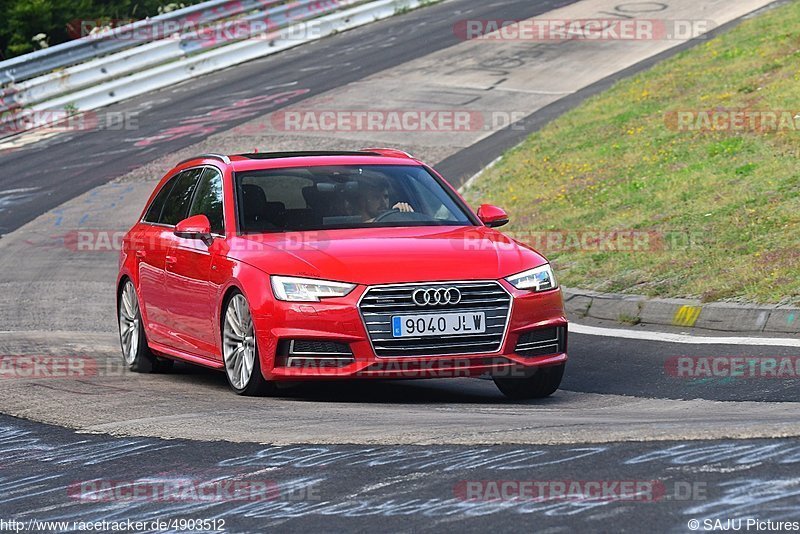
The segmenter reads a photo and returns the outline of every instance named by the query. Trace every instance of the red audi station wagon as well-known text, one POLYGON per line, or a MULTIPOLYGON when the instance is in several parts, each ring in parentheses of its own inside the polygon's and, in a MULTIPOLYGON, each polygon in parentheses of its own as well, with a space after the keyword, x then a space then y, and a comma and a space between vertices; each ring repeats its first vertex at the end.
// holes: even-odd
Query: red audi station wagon
POLYGON ((230 387, 240 395, 274 393, 277 383, 317 379, 491 376, 503 394, 516 399, 546 397, 559 388, 567 358, 567 327, 561 292, 545 257, 494 229, 509 222, 503 210, 484 204, 474 213, 456 191, 434 170, 401 150, 367 149, 356 152, 253 153, 230 156, 207 154, 180 163, 159 182, 139 220, 123 239, 117 288, 118 316, 123 357, 131 370, 141 372, 165 371, 176 359, 225 371, 230 387))

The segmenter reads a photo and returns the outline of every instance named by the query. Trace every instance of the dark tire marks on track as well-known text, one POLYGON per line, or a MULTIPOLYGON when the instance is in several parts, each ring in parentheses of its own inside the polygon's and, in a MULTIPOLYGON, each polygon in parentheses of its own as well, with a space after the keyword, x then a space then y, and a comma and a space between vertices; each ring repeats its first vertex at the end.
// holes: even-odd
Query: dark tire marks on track
POLYGON ((277 527, 283 532, 367 532, 379 525, 386 531, 516 532, 534 524, 537 532, 579 531, 594 532, 640 532, 644 521, 656 532, 685 532, 689 519, 756 517, 771 521, 800 519, 799 493, 791 473, 800 461, 800 445, 789 440, 763 440, 633 443, 562 446, 296 446, 274 447, 264 445, 79 435, 61 428, 0 416, 0 455, 1 518, 22 521, 143 521, 185 519, 225 520, 225 532, 262 532, 277 527), (623 498, 589 499, 573 493, 570 498, 553 496, 537 501, 529 498, 514 502, 491 491, 491 482, 522 481, 558 484, 573 481, 616 483, 639 482, 644 490, 636 494, 619 486, 610 493, 623 498), (191 487, 221 488, 232 482, 242 483, 240 491, 251 498, 192 499, 191 487), (126 484, 147 490, 173 486, 172 499, 129 498, 108 488, 124 488, 126 484), (270 498, 246 488, 265 484, 274 490, 270 498))

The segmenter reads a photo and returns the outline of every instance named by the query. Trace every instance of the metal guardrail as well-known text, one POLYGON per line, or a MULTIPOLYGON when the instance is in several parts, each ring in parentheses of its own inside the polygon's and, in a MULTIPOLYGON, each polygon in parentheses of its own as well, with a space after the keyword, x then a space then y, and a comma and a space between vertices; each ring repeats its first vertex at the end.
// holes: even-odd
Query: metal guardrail
POLYGON ((181 23, 204 24, 257 9, 263 10, 267 4, 276 4, 280 1, 269 2, 261 0, 211 0, 127 25, 50 47, 0 62, 0 85, 26 80, 62 68, 84 62, 102 55, 120 51, 143 43, 117 37, 131 32, 152 33, 153 40, 164 37, 152 28, 167 27, 169 23, 181 23))
MULTIPOLYGON (((283 0, 260 0, 260 4, 268 9, 257 11, 241 18, 226 21, 211 27, 196 27, 180 35, 169 36, 158 40, 35 78, 14 85, 0 101, 0 113, 29 106, 91 86, 100 84, 143 69, 253 37, 248 31, 266 27, 275 32, 292 24, 309 20, 336 9, 341 9, 362 0, 336 0, 324 2, 317 0, 298 0, 288 4, 283 0), (217 35, 229 36, 223 40, 215 39, 217 35)), ((129 30, 130 40, 134 35, 129 30)))
MULTIPOLYGON (((23 127, 13 124, 10 129, 8 124, 17 122, 18 115, 6 112, 0 115, 0 137, 17 134, 21 130, 27 130, 63 121, 65 112, 85 112, 254 59, 263 57, 338 32, 353 28, 394 15, 399 10, 412 9, 427 4, 430 0, 378 0, 361 4, 347 9, 343 8, 361 0, 297 0, 289 7, 323 5, 319 11, 312 10, 304 20, 315 19, 315 33, 298 39, 295 22, 302 20, 285 15, 283 29, 243 39, 225 40, 212 46, 196 47, 189 56, 182 48, 180 55, 173 55, 175 42, 180 49, 181 40, 173 40, 168 47, 158 40, 106 58, 99 58, 101 74, 108 76, 90 83, 95 65, 88 64, 83 69, 75 68, 74 77, 77 82, 81 70, 87 73, 80 85, 85 88, 76 90, 68 83, 62 85, 58 96, 27 106, 24 111, 33 113, 25 118, 23 127), (35 113, 48 111, 61 112, 57 113, 35 113)), ((29 90, 54 82, 58 87, 59 73, 54 74, 40 85, 31 81, 29 90)), ((276 13, 267 11, 249 16, 267 18, 276 13)))

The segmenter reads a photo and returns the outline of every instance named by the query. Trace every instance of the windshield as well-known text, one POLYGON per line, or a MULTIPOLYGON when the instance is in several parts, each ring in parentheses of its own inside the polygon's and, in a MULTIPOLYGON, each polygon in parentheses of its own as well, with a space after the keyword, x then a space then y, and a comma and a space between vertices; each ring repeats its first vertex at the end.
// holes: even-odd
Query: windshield
POLYGON ((235 173, 240 231, 247 233, 353 228, 449 225, 465 226, 474 224, 465 207, 430 172, 420 166, 364 165, 321 166, 250 171, 235 173))

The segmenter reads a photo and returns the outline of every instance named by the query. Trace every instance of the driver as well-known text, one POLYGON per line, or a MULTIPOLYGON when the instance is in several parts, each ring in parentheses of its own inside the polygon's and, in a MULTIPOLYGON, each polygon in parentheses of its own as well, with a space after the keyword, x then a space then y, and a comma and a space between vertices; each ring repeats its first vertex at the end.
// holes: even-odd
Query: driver
POLYGON ((382 179, 362 179, 360 185, 360 193, 354 200, 355 212, 365 220, 362 222, 374 222, 377 217, 382 214, 392 210, 408 213, 414 211, 411 205, 405 202, 399 202, 395 204, 390 208, 389 205, 390 199, 388 183, 382 179))

